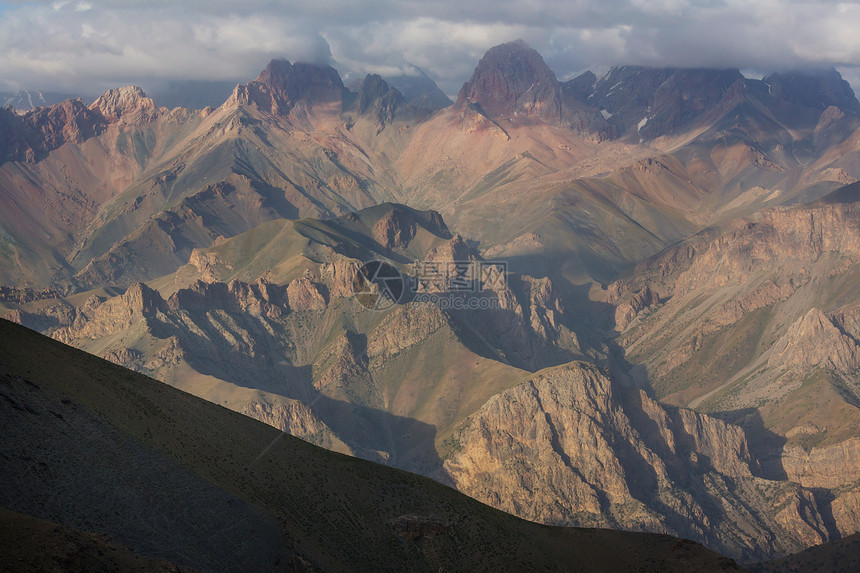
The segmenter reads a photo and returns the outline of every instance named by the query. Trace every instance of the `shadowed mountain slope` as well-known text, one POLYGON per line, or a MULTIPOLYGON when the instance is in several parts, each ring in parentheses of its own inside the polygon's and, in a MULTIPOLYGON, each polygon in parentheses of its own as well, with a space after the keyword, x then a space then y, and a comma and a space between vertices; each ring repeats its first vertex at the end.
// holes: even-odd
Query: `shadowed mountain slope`
POLYGON ((326 571, 360 568, 378 570, 497 569, 501 568, 614 570, 643 567, 650 570, 738 570, 734 564, 694 544, 665 536, 605 531, 549 528, 526 522, 477 503, 431 480, 322 450, 262 424, 50 340, 6 321, 0 321, 3 419, 16 431, 31 437, 27 442, 4 440, 3 456, 17 468, 29 467, 36 473, 24 481, 7 462, 3 466, 4 494, 17 493, 3 503, 106 533, 121 543, 129 543, 130 527, 155 527, 147 553, 178 555, 176 561, 204 570, 215 569, 200 556, 183 550, 196 539, 196 531, 171 521, 172 532, 145 521, 146 505, 154 506, 154 517, 168 517, 171 511, 187 512, 192 524, 199 520, 226 533, 236 526, 267 528, 275 535, 271 540, 259 534, 246 539, 274 553, 238 555, 216 566, 245 569, 253 562, 257 571, 279 568, 326 571), (178 484, 192 478, 223 499, 206 505, 196 495, 186 496, 178 484), (113 467, 138 468, 138 472, 118 472, 114 481, 99 484, 92 476, 113 467), (135 483, 131 477, 140 472, 162 475, 158 482, 135 483), (253 517, 235 521, 230 513, 244 509, 253 517), (64 440, 77 440, 77 448, 65 449, 64 440), (105 452, 94 449, 97 442, 109 447, 105 452))

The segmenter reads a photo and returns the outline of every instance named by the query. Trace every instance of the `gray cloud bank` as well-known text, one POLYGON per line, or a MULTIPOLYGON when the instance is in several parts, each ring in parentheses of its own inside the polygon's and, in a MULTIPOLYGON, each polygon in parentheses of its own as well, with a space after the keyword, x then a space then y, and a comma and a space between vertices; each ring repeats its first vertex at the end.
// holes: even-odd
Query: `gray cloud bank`
POLYGON ((62 0, 51 2, 0 2, 0 89, 39 88, 91 94, 116 85, 177 80, 249 80, 273 57, 331 63, 346 77, 373 72, 395 76, 415 64, 428 72, 448 94, 455 94, 488 47, 521 37, 540 52, 562 80, 586 68, 603 68, 617 64, 699 67, 736 67, 756 73, 799 67, 836 66, 855 87, 860 79, 860 2, 773 0, 605 0, 598 2, 579 0, 473 0, 348 2, 343 0, 247 1, 154 0, 138 4, 109 0, 62 0))

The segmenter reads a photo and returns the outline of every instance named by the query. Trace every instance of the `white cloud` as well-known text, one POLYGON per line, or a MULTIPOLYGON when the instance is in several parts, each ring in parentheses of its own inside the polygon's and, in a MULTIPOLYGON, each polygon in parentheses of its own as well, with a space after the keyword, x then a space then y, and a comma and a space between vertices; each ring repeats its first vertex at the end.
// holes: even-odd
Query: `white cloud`
POLYGON ((601 67, 621 63, 663 65, 738 67, 762 72, 804 65, 835 65, 852 80, 860 74, 860 35, 855 32, 860 10, 857 2, 773 0, 605 0, 600 2, 561 0, 392 1, 363 2, 300 0, 284 5, 266 0, 174 0, 150 0, 144 8, 119 0, 10 2, 0 16, 0 75, 6 82, 45 89, 60 88, 92 93, 108 86, 161 79, 251 79, 271 57, 331 62, 345 75, 404 70, 412 63, 428 71, 447 93, 455 93, 489 46, 521 37, 541 52, 561 79, 587 67, 601 67))

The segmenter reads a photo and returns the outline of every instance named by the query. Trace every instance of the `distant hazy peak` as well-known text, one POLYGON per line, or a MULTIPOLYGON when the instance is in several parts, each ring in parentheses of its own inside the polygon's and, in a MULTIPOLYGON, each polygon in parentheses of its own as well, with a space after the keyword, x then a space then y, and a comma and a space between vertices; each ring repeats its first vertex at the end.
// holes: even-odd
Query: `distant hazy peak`
POLYGON ((454 102, 442 91, 431 77, 423 70, 416 66, 409 66, 414 73, 407 73, 397 76, 389 76, 384 78, 390 85, 398 89, 409 104, 417 108, 426 109, 433 111, 449 106, 454 102))
POLYGON ((860 112, 860 105, 849 83, 843 79, 837 70, 831 68, 825 69, 795 70, 769 74, 762 81, 769 86, 770 94, 789 103, 819 110, 823 110, 831 106, 836 106, 845 111, 856 113, 860 112))

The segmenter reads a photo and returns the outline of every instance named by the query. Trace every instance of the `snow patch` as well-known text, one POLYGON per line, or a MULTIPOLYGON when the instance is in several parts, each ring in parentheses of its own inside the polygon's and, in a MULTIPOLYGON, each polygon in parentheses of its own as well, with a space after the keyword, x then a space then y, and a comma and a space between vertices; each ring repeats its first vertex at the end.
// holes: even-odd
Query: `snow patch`
POLYGON ((637 125, 637 132, 640 136, 639 143, 643 143, 645 141, 644 140, 641 135, 641 129, 647 124, 648 120, 647 116, 646 115, 637 125))

